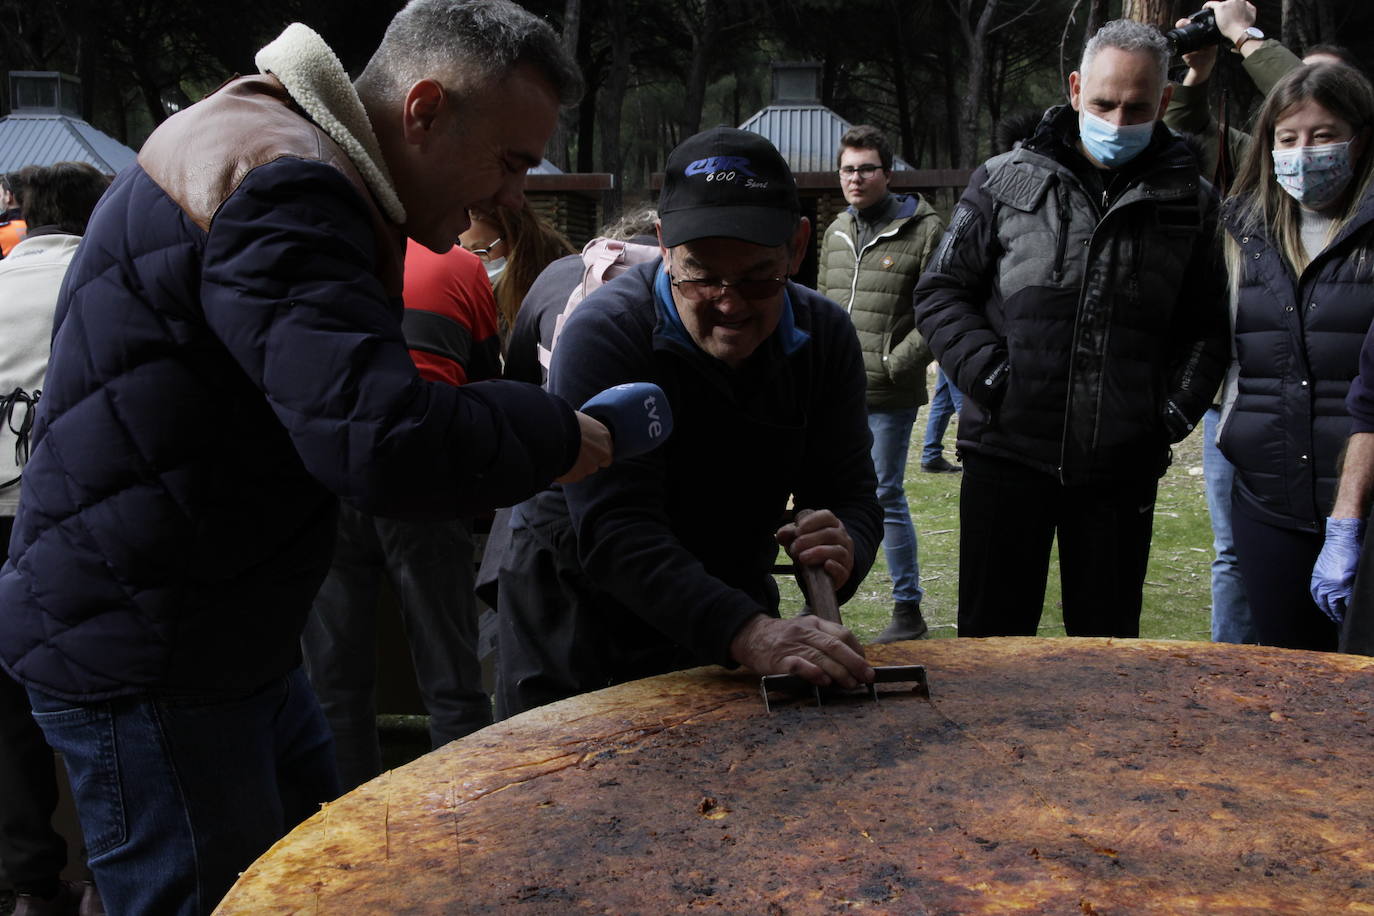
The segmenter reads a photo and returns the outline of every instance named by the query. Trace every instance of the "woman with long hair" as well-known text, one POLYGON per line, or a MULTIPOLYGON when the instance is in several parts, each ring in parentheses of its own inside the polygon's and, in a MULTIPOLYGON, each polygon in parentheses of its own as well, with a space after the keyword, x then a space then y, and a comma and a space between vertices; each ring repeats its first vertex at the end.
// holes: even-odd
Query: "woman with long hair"
POLYGON ((460 236, 461 243, 485 261, 496 299, 503 350, 524 297, 536 278, 549 263, 576 251, 565 236, 538 216, 528 203, 518 209, 498 205, 488 210, 469 210, 472 226, 460 236))
POLYGON ((1334 499, 1339 454, 1352 426, 1344 400, 1359 367, 1359 352, 1374 315, 1374 150, 1374 86, 1355 69, 1341 64, 1320 63, 1296 68, 1275 85, 1258 114, 1252 142, 1222 212, 1225 256, 1231 283, 1238 373, 1220 432, 1219 446, 1236 468, 1232 519, 1237 555, 1260 644, 1331 651, 1337 646, 1338 628, 1317 606, 1307 588, 1325 537, 1354 519, 1325 519, 1334 499))

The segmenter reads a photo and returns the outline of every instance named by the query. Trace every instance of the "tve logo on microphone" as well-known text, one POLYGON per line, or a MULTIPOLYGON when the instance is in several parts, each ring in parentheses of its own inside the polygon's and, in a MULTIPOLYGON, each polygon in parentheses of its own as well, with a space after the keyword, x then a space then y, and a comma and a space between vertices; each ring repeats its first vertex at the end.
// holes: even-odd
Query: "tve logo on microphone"
POLYGON ((653 439, 660 439, 663 435, 663 425, 658 411, 656 395, 651 394, 644 398, 643 405, 649 419, 648 434, 653 439))
POLYGON ((653 383, 635 382, 617 385, 600 392, 584 404, 580 410, 608 426, 613 439, 614 457, 618 459, 645 453, 660 445, 672 432, 673 422, 671 407, 662 389, 653 383))

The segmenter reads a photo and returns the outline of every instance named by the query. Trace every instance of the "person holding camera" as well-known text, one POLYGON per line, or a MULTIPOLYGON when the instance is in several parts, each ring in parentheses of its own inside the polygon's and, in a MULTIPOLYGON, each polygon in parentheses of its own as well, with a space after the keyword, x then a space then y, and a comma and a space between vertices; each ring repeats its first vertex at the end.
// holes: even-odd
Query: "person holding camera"
MULTIPOLYGON (((1208 102, 1208 83, 1217 62, 1220 43, 1225 39, 1242 58, 1244 69, 1259 90, 1266 95, 1281 78, 1304 63, 1345 60, 1340 49, 1318 45, 1302 60, 1278 41, 1268 38, 1256 26, 1256 7, 1248 0, 1209 0, 1200 11, 1181 21, 1167 36, 1189 69, 1176 86, 1164 117, 1166 126, 1199 137, 1204 174, 1211 177, 1221 195, 1226 193, 1237 163, 1241 162, 1250 143, 1250 135, 1230 125, 1229 111, 1223 100, 1220 125, 1214 118, 1208 102)), ((1231 526, 1231 491, 1236 470, 1216 446, 1222 393, 1218 392, 1217 399, 1204 416, 1204 474, 1213 541, 1211 630, 1214 642, 1254 643, 1256 636, 1236 555, 1231 526)))
MULTIPOLYGON (((1277 82, 1298 66, 1320 62, 1341 63, 1359 68, 1356 62, 1344 48, 1327 44, 1313 45, 1301 59, 1279 41, 1267 37, 1256 25, 1258 11, 1250 0, 1208 0, 1202 9, 1185 19, 1180 19, 1168 36, 1188 68, 1181 82, 1176 85, 1164 118, 1165 124, 1174 130, 1195 135, 1202 140, 1204 174, 1216 177, 1222 148, 1218 135, 1220 129, 1208 104, 1208 83, 1217 62, 1220 43, 1224 40, 1242 57, 1242 65, 1260 93, 1267 96, 1277 82)), ((1229 113, 1223 110, 1221 126, 1225 126, 1227 162, 1238 165, 1244 155, 1251 135, 1230 125, 1229 113)), ((1225 194, 1227 181, 1219 184, 1219 192, 1225 194)))
POLYGON ((1236 468, 1232 520, 1237 554, 1258 642, 1286 648, 1336 650, 1343 598, 1308 594, 1311 579, 1352 577, 1364 520, 1354 499, 1328 513, 1336 493, 1338 459, 1349 435, 1367 428, 1351 420, 1370 413, 1350 384, 1361 368, 1361 348, 1374 315, 1374 193, 1370 187, 1374 169, 1374 87, 1353 67, 1324 63, 1301 66, 1277 82, 1257 116, 1254 138, 1223 211, 1226 260, 1235 302, 1235 347, 1239 375, 1221 425, 1219 446, 1236 468))

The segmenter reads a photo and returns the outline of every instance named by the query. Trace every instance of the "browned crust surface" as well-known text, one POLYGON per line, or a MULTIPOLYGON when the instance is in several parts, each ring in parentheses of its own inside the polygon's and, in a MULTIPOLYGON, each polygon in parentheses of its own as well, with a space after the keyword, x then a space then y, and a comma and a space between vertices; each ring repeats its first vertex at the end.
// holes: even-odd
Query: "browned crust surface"
POLYGON ((927 665, 933 698, 892 697, 877 704, 793 705, 765 714, 753 679, 709 667, 647 680, 549 706, 487 729, 381 777, 322 810, 259 858, 225 899, 218 913, 657 913, 695 910, 754 914, 867 912, 931 914, 1022 913, 1374 913, 1374 723, 1374 659, 1250 647, 1147 641, 998 639, 943 640, 869 648, 874 662, 927 665))

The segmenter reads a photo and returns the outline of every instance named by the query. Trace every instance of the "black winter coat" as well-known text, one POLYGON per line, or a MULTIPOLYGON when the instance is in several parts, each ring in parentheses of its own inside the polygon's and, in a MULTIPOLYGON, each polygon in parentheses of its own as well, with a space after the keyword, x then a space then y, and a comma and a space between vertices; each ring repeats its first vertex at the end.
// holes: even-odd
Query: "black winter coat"
POLYGON ((1234 507, 1256 519, 1280 528, 1319 532, 1333 502, 1338 479, 1337 460, 1352 428, 1344 400, 1360 367, 1360 352, 1374 315, 1374 258, 1369 247, 1374 240, 1374 192, 1365 197, 1354 220, 1298 276, 1270 239, 1267 226, 1241 226, 1235 201, 1229 201, 1222 214, 1227 232, 1239 243, 1242 268, 1235 323, 1235 341, 1239 369, 1236 398, 1224 421, 1218 444, 1236 469, 1234 507))
POLYGON ((943 367, 968 398, 959 426, 958 447, 1001 457, 1056 475, 1064 484, 1092 484, 1161 474, 1169 460, 1169 444, 1184 437, 1203 414, 1223 376, 1229 353, 1224 283, 1217 242, 1215 197, 1184 144, 1161 125, 1138 160, 1104 178, 1117 183, 1109 206, 1088 189, 1069 163, 1077 135, 1076 114, 1068 106, 1048 112, 1035 135, 1019 148, 988 161, 976 171, 951 220, 951 226, 916 289, 917 325, 943 367))

